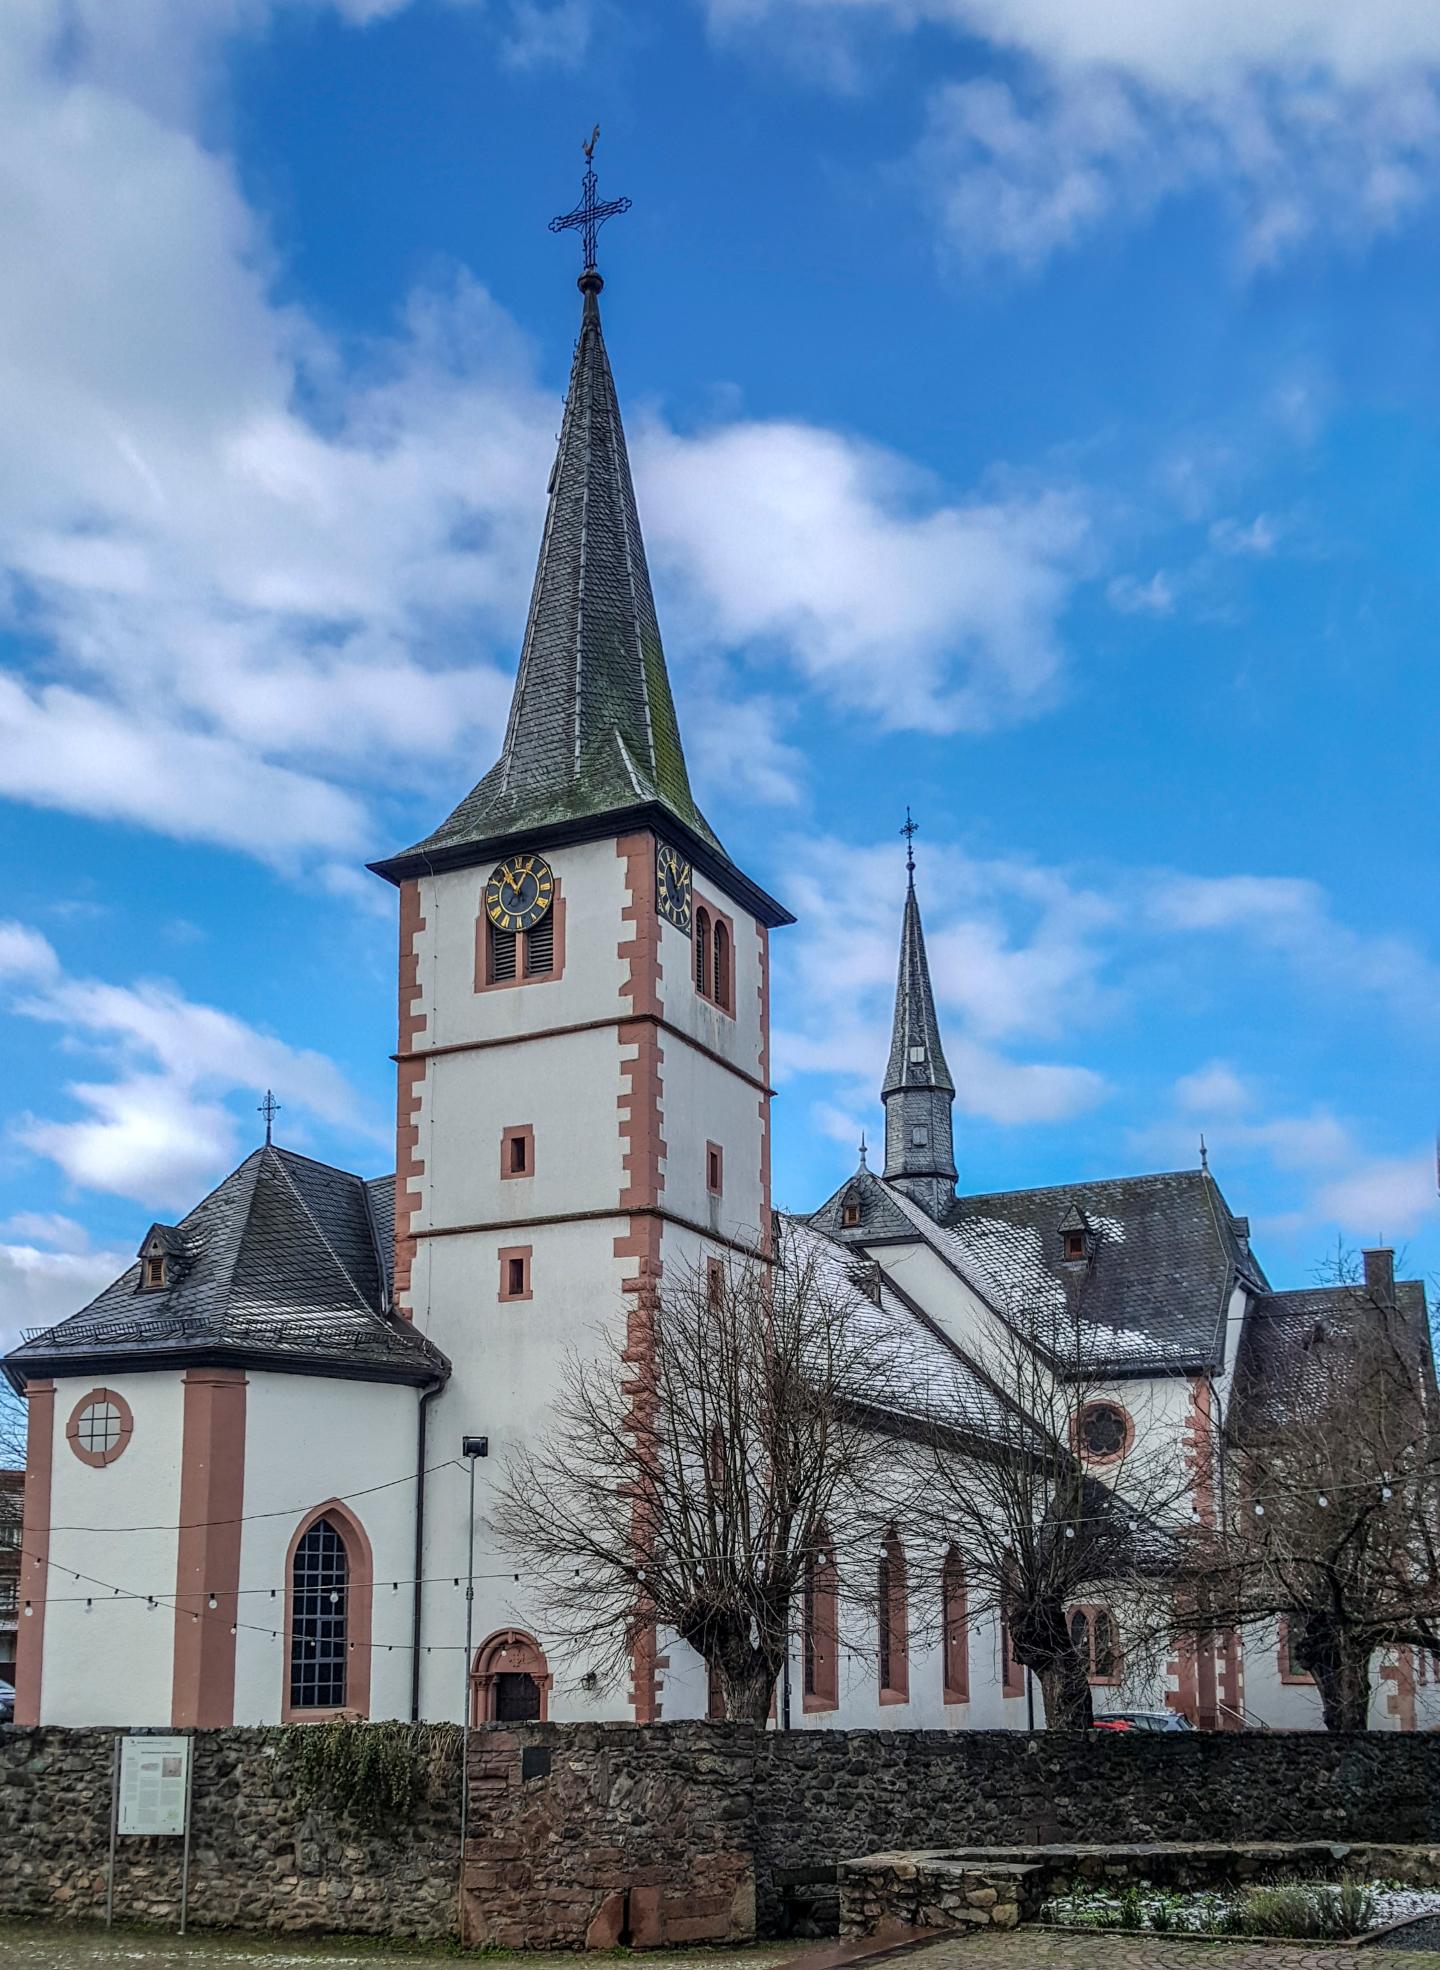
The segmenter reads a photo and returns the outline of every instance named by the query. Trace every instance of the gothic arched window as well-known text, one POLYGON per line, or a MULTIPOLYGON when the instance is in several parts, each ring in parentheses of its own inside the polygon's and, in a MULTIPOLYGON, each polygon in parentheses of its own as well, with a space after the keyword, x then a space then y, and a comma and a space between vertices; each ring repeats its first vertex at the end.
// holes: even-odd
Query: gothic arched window
POLYGON ((290 1702, 292 1709, 336 1711, 346 1707, 349 1576, 349 1560, 343 1540, 327 1518, 321 1516, 299 1540, 292 1562, 292 1607, 290 1653, 290 1702))
POLYGON ((804 1574, 802 1600, 803 1708, 807 1713, 836 1709, 839 1701, 838 1654, 838 1583, 834 1559, 823 1529, 817 1537, 817 1549, 808 1559, 804 1574))
POLYGON ((969 1698, 968 1627, 967 1597, 963 1563, 957 1549, 952 1545, 943 1562, 941 1580, 943 1664, 943 1695, 946 1703, 966 1702, 969 1698))
POLYGON ((373 1566, 369 1543, 357 1518, 336 1499, 316 1509, 302 1521, 292 1541, 287 1564, 286 1661, 282 1721, 315 1720, 345 1712, 367 1716, 370 1697, 373 1566))
POLYGON ((879 1695, 882 1704, 908 1701, 908 1622, 906 1562, 903 1548, 897 1532, 892 1528, 883 1542, 877 1573, 877 1595, 879 1614, 879 1695))

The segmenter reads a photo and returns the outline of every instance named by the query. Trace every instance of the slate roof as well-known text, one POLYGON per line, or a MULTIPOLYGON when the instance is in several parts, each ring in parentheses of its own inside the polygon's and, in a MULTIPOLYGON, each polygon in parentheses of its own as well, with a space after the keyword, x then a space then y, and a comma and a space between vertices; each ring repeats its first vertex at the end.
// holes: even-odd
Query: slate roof
POLYGON ((929 972, 922 925, 912 876, 908 886, 904 911, 891 1049, 881 1092, 883 1098, 907 1088, 938 1089, 954 1094, 954 1084, 945 1059, 929 972))
POLYGON ((547 517, 501 758, 439 827, 411 850, 373 867, 392 877, 411 857, 455 859, 462 851, 519 835, 655 804, 723 859, 724 852, 692 796, 656 615, 615 385, 601 329, 598 275, 583 276, 584 308, 549 493, 547 517))
POLYGON ((1364 1373, 1365 1351, 1352 1345, 1389 1314, 1402 1346, 1412 1345, 1426 1387, 1433 1390, 1434 1380, 1424 1285, 1417 1281, 1396 1281, 1393 1312, 1381 1306, 1362 1285, 1319 1286, 1262 1295, 1250 1304, 1237 1355, 1234 1392, 1228 1423, 1232 1438, 1240 1441, 1277 1424, 1312 1400, 1331 1405, 1343 1394, 1347 1371, 1364 1373))
POLYGON ((928 1242, 998 1314, 1063 1359, 1074 1353, 1077 1335, 1087 1372, 1144 1375, 1221 1366, 1228 1299, 1237 1277, 1262 1292, 1268 1284, 1210 1174, 1190 1170, 958 1198, 937 1221, 896 1187, 861 1171, 812 1216, 811 1224, 844 1241, 857 1244, 912 1238, 928 1242), (1072 1210, 1082 1214, 1093 1242, 1085 1261, 1065 1262, 1060 1229, 1072 1210), (859 1188, 861 1226, 846 1231, 841 1224, 841 1198, 859 1188))
POLYGON ((423 1383, 449 1373, 446 1358, 405 1322, 389 1315, 389 1248, 393 1233, 393 1178, 372 1181, 268 1144, 251 1155, 175 1228, 180 1243, 173 1285, 142 1293, 138 1261, 80 1312, 48 1329, 33 1333, 4 1360, 7 1374, 16 1385, 35 1375, 201 1361, 232 1361, 298 1372, 423 1383))
POLYGON ((817 1255, 836 1288, 848 1283, 860 1291, 852 1316, 861 1335, 873 1342, 875 1359, 883 1366, 883 1380, 859 1379, 851 1393, 868 1408, 901 1421, 935 1421, 980 1438, 999 1439, 1011 1413, 998 1395, 936 1326, 917 1311, 880 1266, 868 1269, 857 1253, 817 1229, 813 1220, 787 1219, 794 1237, 817 1255))

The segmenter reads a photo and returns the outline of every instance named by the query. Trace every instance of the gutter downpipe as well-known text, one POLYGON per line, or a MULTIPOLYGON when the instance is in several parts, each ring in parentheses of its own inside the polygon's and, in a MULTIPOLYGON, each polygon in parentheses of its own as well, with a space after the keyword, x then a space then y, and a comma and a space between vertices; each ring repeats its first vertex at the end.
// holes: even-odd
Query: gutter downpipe
POLYGON ((443 1380, 437 1379, 422 1390, 417 1410, 416 1496, 415 1507, 415 1555, 412 1624, 411 1702, 410 1713, 412 1723, 420 1721, 421 1636, 422 1632, 425 1516, 426 1492, 426 1458, 428 1406, 444 1386, 443 1380))

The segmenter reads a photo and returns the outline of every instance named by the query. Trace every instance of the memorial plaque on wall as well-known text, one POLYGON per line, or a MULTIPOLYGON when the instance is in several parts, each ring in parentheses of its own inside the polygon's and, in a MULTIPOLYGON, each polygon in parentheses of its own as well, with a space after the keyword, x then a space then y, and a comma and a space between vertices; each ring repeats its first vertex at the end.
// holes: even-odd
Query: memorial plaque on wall
POLYGON ((183 1835, 186 1829, 186 1809, 191 1741, 188 1737, 128 1736, 121 1740, 121 1748, 117 1832, 121 1835, 183 1835))

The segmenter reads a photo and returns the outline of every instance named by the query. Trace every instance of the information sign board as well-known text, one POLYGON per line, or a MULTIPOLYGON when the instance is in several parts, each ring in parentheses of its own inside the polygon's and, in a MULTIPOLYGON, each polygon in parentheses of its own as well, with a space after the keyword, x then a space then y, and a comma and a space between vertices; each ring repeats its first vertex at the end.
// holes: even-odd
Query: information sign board
POLYGON ((187 1830, 188 1781, 192 1739, 184 1736, 125 1736, 121 1741, 117 1833, 122 1836, 184 1835, 187 1830))

